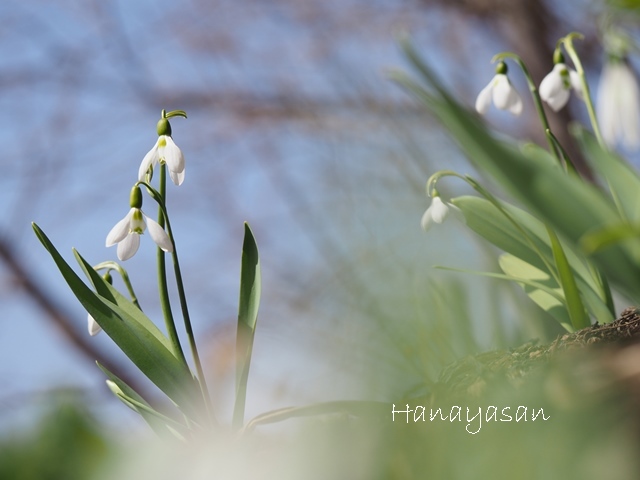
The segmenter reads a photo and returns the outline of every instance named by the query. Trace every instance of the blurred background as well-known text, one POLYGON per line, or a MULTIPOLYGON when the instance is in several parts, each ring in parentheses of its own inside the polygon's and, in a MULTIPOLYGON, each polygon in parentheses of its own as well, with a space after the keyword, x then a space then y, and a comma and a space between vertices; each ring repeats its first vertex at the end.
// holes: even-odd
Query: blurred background
MULTIPOLYGON (((395 37, 405 31, 461 102, 472 107, 477 93, 493 77, 492 55, 506 49, 520 54, 538 83, 551 68, 555 40, 571 31, 581 31, 586 39, 576 44, 595 87, 603 59, 598 25, 605 13, 625 12, 615 20, 637 35, 634 2, 514 0, 351 0, 85 1, 4 1, 0 5, 0 166, 0 440, 19 437, 34 428, 50 408, 71 398, 85 408, 96 427, 118 434, 147 434, 145 424, 113 398, 94 362, 97 358, 151 398, 158 394, 102 334, 92 338, 87 333, 86 316, 30 228, 35 220, 69 261, 72 246, 93 264, 117 258, 104 244, 107 232, 128 210, 128 195, 143 156, 156 142, 155 125, 162 110, 184 109, 190 117, 173 119, 173 137, 186 157, 186 179, 182 187, 168 186, 168 203, 194 324, 214 400, 222 418, 230 418, 233 391, 235 331, 243 221, 250 222, 261 250, 263 291, 248 392, 247 418, 277 407, 340 399, 393 400, 435 379, 443 366, 470 353, 517 345, 532 338, 550 339, 558 328, 512 285, 431 269, 436 264, 476 270, 495 269, 495 253, 454 221, 424 235, 418 222, 429 203, 423 188, 430 174, 442 168, 475 173, 423 109, 384 76, 387 68, 406 68, 395 37)), ((160 323, 152 241, 146 235, 136 256, 125 264, 145 312, 160 323)), ((487 120, 515 138, 542 140, 531 102, 525 95, 525 114, 518 118, 493 110, 487 120)), ((566 129, 569 120, 586 118, 583 105, 572 99, 568 108, 550 117, 563 142, 573 151, 566 129)), ((467 191, 451 181, 440 184, 444 198, 467 191)), ((527 90, 521 74, 513 67, 511 79, 522 94, 527 90)), ((147 214, 156 215, 151 201, 146 199, 147 214)))

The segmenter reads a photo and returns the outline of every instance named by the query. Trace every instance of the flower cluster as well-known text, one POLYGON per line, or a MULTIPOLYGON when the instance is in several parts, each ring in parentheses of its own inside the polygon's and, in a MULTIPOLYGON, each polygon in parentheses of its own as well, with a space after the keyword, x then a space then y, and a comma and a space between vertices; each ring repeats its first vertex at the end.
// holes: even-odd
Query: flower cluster
MULTIPOLYGON (((109 247, 117 244, 117 256, 122 261, 129 259, 137 252, 140 242, 140 237, 147 229, 153 241, 165 252, 173 252, 172 242, 162 226, 144 214, 141 209, 143 199, 137 182, 131 191, 130 202, 130 209, 126 216, 115 225, 108 234, 106 240, 106 246, 109 247)), ((167 165, 170 177, 176 185, 181 185, 184 180, 185 172, 185 162, 183 154, 171 137, 171 127, 166 114, 163 110, 162 117, 157 126, 158 139, 153 147, 144 157, 139 168, 138 177, 138 182, 144 182, 150 172, 159 164, 167 165)), ((176 113, 182 115, 184 111, 176 113)))

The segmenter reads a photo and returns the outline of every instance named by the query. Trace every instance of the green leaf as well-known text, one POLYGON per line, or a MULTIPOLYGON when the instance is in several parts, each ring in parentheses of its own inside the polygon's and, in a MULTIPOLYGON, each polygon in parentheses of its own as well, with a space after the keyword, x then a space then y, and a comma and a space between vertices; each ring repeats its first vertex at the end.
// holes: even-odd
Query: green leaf
POLYGON ((159 435, 164 435, 172 430, 167 430, 167 425, 172 425, 173 428, 184 429, 184 425, 172 418, 166 416, 155 409, 140 395, 126 383, 97 361, 97 365, 108 378, 108 379, 116 385, 119 391, 114 393, 123 403, 133 410, 140 414, 153 430, 159 435))
POLYGON ((254 338, 261 292, 261 278, 258 248, 254 237, 249 225, 245 222, 245 231, 242 251, 239 305, 236 350, 236 396, 233 417, 233 424, 235 428, 241 428, 244 422, 244 414, 246 399, 246 392, 254 338))
POLYGON ((499 256, 499 264, 502 270, 514 281, 521 285, 527 295, 539 306, 555 318, 567 331, 572 332, 574 329, 571 322, 562 290, 550 276, 549 274, 537 268, 510 254, 506 253, 499 256), (527 282, 518 279, 527 279, 527 282))
POLYGON ((630 224, 627 222, 617 224, 608 226, 589 232, 582 237, 580 244, 584 251, 588 254, 593 253, 625 240, 635 238, 640 238, 640 226, 630 224))
POLYGON ((73 249, 75 257, 85 274, 96 290, 97 294, 112 303, 116 304, 134 320, 138 323, 164 345, 167 350, 172 351, 172 347, 170 341, 146 315, 132 302, 125 297, 115 288, 103 279, 87 261, 81 256, 77 250, 73 249))
POLYGON ((560 278, 561 287, 563 291, 572 325, 577 330, 584 328, 590 325, 590 321, 583 305, 571 266, 570 266, 564 251, 558 238, 554 231, 549 227, 547 227, 555 262, 560 278))
MULTIPOLYGON (((553 278, 553 276, 537 252, 541 252, 550 266, 554 263, 553 253, 549 237, 545 227, 542 223, 527 212, 505 202, 501 202, 501 206, 511 218, 515 220, 537 249, 535 251, 520 232, 493 204, 487 200, 473 196, 461 196, 450 201, 462 211, 465 218, 467 226, 500 249, 511 254, 553 278)), ((615 312, 611 311, 607 304, 607 295, 598 278, 594 277, 592 269, 587 267, 586 260, 582 259, 566 243, 561 244, 571 267, 575 273, 577 284, 590 311, 599 322, 608 323, 614 319, 615 312)))
POLYGON ((583 153, 590 161, 591 166, 606 180, 611 194, 618 209, 626 220, 633 223, 640 223, 640 178, 637 171, 615 153, 607 150, 600 146, 595 138, 582 127, 574 126, 572 132, 578 141, 583 153))
MULTIPOLYGON (((34 231, 45 248, 49 252, 68 285, 85 309, 98 323, 106 333, 141 371, 145 375, 186 413, 197 415, 200 409, 198 388, 189 369, 181 362, 148 330, 121 307, 98 295, 89 289, 62 257, 44 233, 37 225, 33 224, 34 231)), ((106 284, 105 280, 99 279, 106 284)))

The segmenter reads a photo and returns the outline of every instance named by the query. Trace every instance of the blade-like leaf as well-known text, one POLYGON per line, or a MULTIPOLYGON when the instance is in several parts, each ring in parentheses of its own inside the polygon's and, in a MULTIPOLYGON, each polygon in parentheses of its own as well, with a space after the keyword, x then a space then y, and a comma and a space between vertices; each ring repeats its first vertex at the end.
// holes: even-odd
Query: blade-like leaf
POLYGON ((180 422, 161 413, 155 409, 141 396, 126 383, 98 362, 96 362, 97 365, 109 379, 117 386, 120 391, 118 397, 130 408, 140 414, 153 430, 159 435, 164 435, 170 431, 166 428, 169 423, 174 428, 185 427, 180 422))
POLYGON ((76 259, 87 277, 95 289, 98 295, 122 308, 131 318, 139 323, 142 327, 148 331, 170 351, 172 351, 172 347, 170 341, 146 315, 132 302, 125 297, 115 288, 103 279, 83 257, 74 249, 73 251, 76 259))
POLYGON ((246 398, 246 391, 259 305, 261 292, 261 278, 259 256, 257 245, 249 225, 245 222, 245 229, 242 253, 239 304, 236 351, 236 396, 233 417, 233 424, 235 428, 241 428, 244 422, 244 413, 246 398))
MULTIPOLYGON (((554 260, 550 242, 546 229, 541 222, 526 212, 505 202, 500 203, 510 217, 515 220, 535 245, 536 251, 528 243, 521 232, 499 211, 487 200, 472 196, 462 196, 451 200, 463 213, 467 226, 475 232, 502 250, 511 254, 528 264, 544 272, 551 277, 551 273, 538 254, 538 252, 545 256, 548 264, 553 264, 554 260)), ((576 276, 576 282, 590 311, 599 322, 606 323, 614 319, 615 312, 611 311, 606 301, 607 297, 600 282, 575 252, 566 244, 562 243, 567 259, 576 276)))
POLYGON ((37 225, 33 224, 34 231, 55 262, 65 280, 77 298, 90 315, 95 319, 105 332, 144 374, 186 413, 199 414, 199 396, 197 386, 188 368, 181 362, 151 333, 120 307, 90 290, 62 257, 44 233, 37 225))
POLYGON ((583 305, 573 272, 558 238, 554 231, 549 227, 547 227, 555 262, 560 279, 561 284, 572 325, 577 330, 584 328, 590 325, 590 321, 583 305))
POLYGON ((611 194, 616 204, 626 220, 632 223, 640 223, 640 178, 637 171, 616 154, 601 147, 595 138, 583 128, 575 126, 572 130, 580 145, 584 154, 590 161, 591 166, 606 180, 611 194))
POLYGON ((521 285, 527 295, 539 306, 555 318, 566 330, 570 332, 574 330, 569 316, 562 290, 552 278, 545 272, 533 266, 510 254, 506 253, 499 256, 499 264, 502 270, 515 281, 521 285), (518 281, 517 279, 528 279, 529 282, 518 281))

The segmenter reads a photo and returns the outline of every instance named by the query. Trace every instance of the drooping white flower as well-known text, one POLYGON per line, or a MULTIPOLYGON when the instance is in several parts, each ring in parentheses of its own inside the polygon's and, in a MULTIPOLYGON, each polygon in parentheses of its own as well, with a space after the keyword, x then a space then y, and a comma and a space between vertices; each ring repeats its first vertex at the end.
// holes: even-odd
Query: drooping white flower
POLYGON ((132 207, 125 217, 116 224, 111 230, 107 236, 106 241, 106 246, 109 247, 117 243, 117 256, 122 261, 129 259, 137 252, 140 242, 140 237, 148 227, 149 234, 155 243, 165 252, 173 252, 173 247, 171 241, 164 229, 155 221, 144 214, 140 208, 132 207))
POLYGON ((626 61, 619 58, 611 58, 604 65, 598 89, 597 106, 597 115, 603 139, 610 146, 621 144, 630 149, 637 149, 640 145, 640 90, 634 73, 626 61))
POLYGON ((583 100, 583 94, 581 80, 577 72, 567 67, 564 62, 559 62, 554 65, 553 70, 545 76, 540 85, 539 90, 541 99, 547 103, 554 111, 558 111, 566 105, 570 97, 571 88, 575 91, 579 98, 583 100))
POLYGON ((143 181, 148 170, 160 162, 166 163, 171 178, 175 185, 181 185, 184 180, 185 174, 185 160, 182 152, 169 135, 160 135, 154 147, 146 154, 141 163, 139 170, 139 180, 143 181))
POLYGON ((483 88, 477 97, 475 105, 476 110, 481 114, 485 114, 488 110, 492 102, 498 109, 507 110, 515 115, 520 115, 523 108, 523 104, 520 96, 510 82, 506 74, 507 68, 505 62, 500 62, 496 68, 496 73, 487 86, 483 88))
POLYGON ((434 223, 439 224, 443 223, 447 216, 452 212, 456 214, 459 212, 458 207, 443 202, 438 194, 434 194, 431 204, 424 213, 421 220, 421 226, 424 231, 428 231, 434 223))

